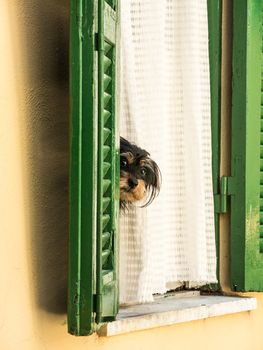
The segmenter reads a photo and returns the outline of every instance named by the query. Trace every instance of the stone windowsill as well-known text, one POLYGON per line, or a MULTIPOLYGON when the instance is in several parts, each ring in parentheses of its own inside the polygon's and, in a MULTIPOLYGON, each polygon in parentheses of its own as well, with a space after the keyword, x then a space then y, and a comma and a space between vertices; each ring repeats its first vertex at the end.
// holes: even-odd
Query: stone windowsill
POLYGON ((115 321, 102 325, 97 333, 102 336, 109 336, 157 327, 203 319, 218 316, 253 310, 256 308, 256 298, 210 295, 202 295, 197 291, 190 291, 188 292, 179 292, 171 295, 155 298, 154 302, 150 303, 122 307, 115 321))

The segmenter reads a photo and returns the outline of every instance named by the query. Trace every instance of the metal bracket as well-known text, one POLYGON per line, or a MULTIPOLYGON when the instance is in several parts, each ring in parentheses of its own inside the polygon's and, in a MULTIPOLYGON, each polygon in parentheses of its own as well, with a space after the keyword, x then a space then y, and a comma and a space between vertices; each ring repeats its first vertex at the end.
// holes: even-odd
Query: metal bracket
POLYGON ((222 176, 220 179, 220 193, 215 195, 214 194, 214 198, 215 212, 220 214, 227 213, 228 209, 228 197, 232 195, 233 195, 233 177, 229 176, 222 176))

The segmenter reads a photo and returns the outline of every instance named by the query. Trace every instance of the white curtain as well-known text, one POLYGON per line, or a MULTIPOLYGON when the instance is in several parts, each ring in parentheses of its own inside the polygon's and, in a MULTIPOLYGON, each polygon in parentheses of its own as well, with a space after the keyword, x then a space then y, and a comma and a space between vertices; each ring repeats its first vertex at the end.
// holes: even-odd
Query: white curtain
POLYGON ((208 47, 207 0, 121 0, 121 80, 120 125, 121 135, 150 152, 152 157, 158 164, 162 173, 162 185, 159 197, 146 209, 136 208, 127 214, 121 214, 120 241, 120 303, 134 303, 151 301, 153 293, 163 293, 184 284, 192 286, 198 286, 211 282, 216 282, 216 259, 212 184, 211 149, 210 91, 208 47))

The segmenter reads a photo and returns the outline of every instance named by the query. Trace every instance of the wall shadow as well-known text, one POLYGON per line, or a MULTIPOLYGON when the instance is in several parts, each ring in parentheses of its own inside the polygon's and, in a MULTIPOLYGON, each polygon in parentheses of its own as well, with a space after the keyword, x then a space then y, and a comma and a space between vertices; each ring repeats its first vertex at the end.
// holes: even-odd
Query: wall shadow
POLYGON ((25 80, 24 94, 26 101, 24 101, 26 107, 25 120, 23 120, 27 147, 26 161, 30 170, 27 176, 27 185, 30 190, 30 243, 32 254, 32 268, 33 272, 32 281, 38 307, 52 313, 66 313, 67 285, 67 253, 69 214, 69 193, 68 189, 69 169, 69 96, 68 71, 69 59, 68 55, 69 47, 69 0, 59 1, 24 0, 20 2, 21 9, 17 9, 20 15, 19 23, 23 43, 19 44, 24 56, 20 64, 19 70, 23 69, 25 80))

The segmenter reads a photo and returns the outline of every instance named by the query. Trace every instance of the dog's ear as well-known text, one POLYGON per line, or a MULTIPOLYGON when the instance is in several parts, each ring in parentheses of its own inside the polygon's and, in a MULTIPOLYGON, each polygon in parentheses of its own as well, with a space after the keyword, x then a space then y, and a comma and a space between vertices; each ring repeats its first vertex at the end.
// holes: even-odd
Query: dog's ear
POLYGON ((150 166, 151 170, 151 176, 150 180, 147 184, 146 188, 148 193, 148 198, 146 202, 143 206, 144 207, 150 205, 159 193, 160 192, 161 182, 162 181, 161 172, 156 162, 149 158, 148 159, 147 161, 150 166))
POLYGON ((120 153, 124 153, 129 150, 130 150, 132 145, 128 142, 130 141, 128 141, 122 137, 120 137, 120 153))
POLYGON ((149 156, 149 153, 145 150, 139 147, 135 144, 130 142, 124 138, 122 137, 120 137, 120 153, 123 154, 121 153, 131 152, 135 157, 139 159, 142 158, 149 156))
POLYGON ((154 171, 153 170, 154 176, 153 187, 155 187, 158 192, 160 191, 161 183, 161 172, 156 162, 151 159, 150 162, 152 163, 152 167, 154 171))

